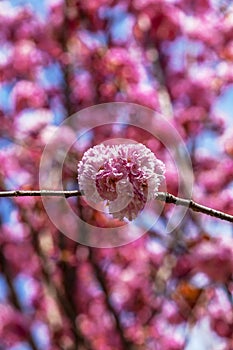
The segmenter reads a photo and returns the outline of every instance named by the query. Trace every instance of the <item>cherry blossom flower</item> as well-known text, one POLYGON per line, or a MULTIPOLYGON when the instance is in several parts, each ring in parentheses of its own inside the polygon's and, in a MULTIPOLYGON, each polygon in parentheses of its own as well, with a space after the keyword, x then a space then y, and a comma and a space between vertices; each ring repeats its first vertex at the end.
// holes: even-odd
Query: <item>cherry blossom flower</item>
POLYGON ((148 148, 142 144, 126 144, 109 146, 109 145, 100 144, 90 149, 86 152, 78 166, 78 179, 80 188, 84 193, 87 199, 97 203, 101 201, 106 200, 109 208, 109 212, 116 218, 123 220, 124 217, 128 218, 130 221, 136 218, 139 213, 143 210, 147 201, 152 200, 156 198, 159 186, 164 178, 165 166, 163 162, 157 159, 153 153, 148 148))

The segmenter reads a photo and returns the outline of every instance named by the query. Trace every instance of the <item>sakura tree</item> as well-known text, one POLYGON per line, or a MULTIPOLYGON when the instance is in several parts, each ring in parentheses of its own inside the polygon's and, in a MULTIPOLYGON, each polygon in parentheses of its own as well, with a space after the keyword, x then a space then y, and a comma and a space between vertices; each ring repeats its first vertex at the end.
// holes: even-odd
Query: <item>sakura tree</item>
POLYGON ((232 223, 233 207, 233 134, 232 120, 233 82, 233 6, 229 0, 121 0, 67 0, 27 1, 5 0, 0 2, 0 161, 0 214, 1 224, 0 247, 0 349, 67 350, 139 350, 218 349, 231 350, 233 346, 233 254, 232 223), (127 201, 126 179, 130 179, 133 190, 132 201, 127 201), (110 214, 97 204, 100 199, 107 201, 110 214), (117 115, 118 106, 127 106, 129 112, 117 115), (90 157, 93 153, 103 163, 96 165, 90 157), (58 191, 53 197, 47 190, 58 191), (153 204, 146 209, 147 199, 153 204), (80 219, 78 225, 72 217, 80 219), (180 212, 179 204, 186 209, 180 212), (146 159, 146 167, 140 167, 146 159))

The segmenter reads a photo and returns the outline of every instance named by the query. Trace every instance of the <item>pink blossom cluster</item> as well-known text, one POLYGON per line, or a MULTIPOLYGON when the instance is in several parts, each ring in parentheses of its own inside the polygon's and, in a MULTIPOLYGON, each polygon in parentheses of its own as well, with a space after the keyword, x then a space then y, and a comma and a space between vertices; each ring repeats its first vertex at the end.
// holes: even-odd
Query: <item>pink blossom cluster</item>
POLYGON ((142 144, 126 144, 110 146, 101 144, 90 149, 86 152, 78 166, 78 178, 80 189, 84 191, 85 196, 90 200, 97 202, 104 200, 108 200, 109 211, 114 217, 121 220, 125 217, 131 221, 136 218, 139 213, 143 210, 147 201, 156 198, 159 186, 164 178, 165 166, 162 161, 158 160, 150 150, 142 144))

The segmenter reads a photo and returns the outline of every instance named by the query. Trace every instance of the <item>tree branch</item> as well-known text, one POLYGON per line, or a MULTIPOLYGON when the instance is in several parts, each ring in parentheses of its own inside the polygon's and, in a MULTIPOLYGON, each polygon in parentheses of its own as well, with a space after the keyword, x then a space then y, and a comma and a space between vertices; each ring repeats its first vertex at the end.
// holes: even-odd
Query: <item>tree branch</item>
POLYGON ((107 287, 107 281, 106 281, 103 273, 100 266, 95 258, 94 250, 93 248, 89 248, 89 253, 90 261, 94 270, 96 278, 104 292, 106 298, 105 302, 107 307, 115 322, 116 327, 124 350, 131 350, 135 349, 136 350, 133 343, 125 337, 124 333, 124 329, 122 325, 121 324, 119 314, 118 314, 110 300, 110 295, 109 291, 107 287))
MULTIPOLYGON (((41 246, 37 232, 32 225, 29 225, 31 233, 33 247, 37 256, 40 261, 42 276, 41 280, 48 290, 50 295, 56 300, 59 309, 67 318, 70 321, 71 331, 73 335, 75 343, 73 346, 73 344, 68 348, 71 350, 77 349, 78 345, 82 345, 87 350, 92 350, 91 344, 90 344, 88 339, 83 335, 78 325, 75 320, 77 316, 73 307, 70 303, 70 299, 66 297, 62 289, 57 284, 53 278, 50 278, 53 274, 51 265, 48 260, 48 259, 41 246)), ((30 222, 26 214, 21 213, 24 222, 30 222)), ((56 344, 60 349, 64 349, 63 344, 56 344)), ((1 252, 0 255, 1 258, 1 252)))
MULTIPOLYGON (((233 216, 217 210, 201 205, 197 203, 192 200, 180 198, 173 195, 169 193, 163 192, 159 192, 156 199, 164 202, 181 206, 187 207, 193 211, 198 212, 229 222, 233 222, 233 216)), ((67 198, 72 197, 81 196, 84 194, 78 190, 73 190, 69 191, 65 190, 35 190, 31 191, 17 190, 11 191, 0 191, 0 197, 18 197, 37 196, 41 197, 42 196, 46 196, 63 197, 67 198)))

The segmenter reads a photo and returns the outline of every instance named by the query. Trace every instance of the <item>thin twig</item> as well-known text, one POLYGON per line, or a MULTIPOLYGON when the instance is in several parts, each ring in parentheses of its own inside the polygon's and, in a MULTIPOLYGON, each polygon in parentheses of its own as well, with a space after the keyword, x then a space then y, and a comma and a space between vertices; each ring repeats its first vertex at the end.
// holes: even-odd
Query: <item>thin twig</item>
MULTIPOLYGON (((201 205, 189 199, 185 199, 177 197, 169 193, 163 192, 159 192, 156 199, 164 202, 181 206, 187 207, 193 211, 202 213, 216 218, 230 222, 233 222, 233 216, 217 210, 201 205)), ((39 196, 46 196, 63 197, 67 198, 72 197, 82 196, 83 194, 81 191, 77 190, 65 191, 67 190, 35 190, 33 191, 16 190, 12 191, 0 191, 0 197, 16 197, 39 196)))
POLYGON ((201 205, 197 203, 192 200, 180 198, 168 193, 159 192, 157 198, 159 200, 164 201, 164 202, 187 207, 196 212, 198 212, 224 220, 226 221, 233 222, 233 216, 217 210, 201 205))
POLYGON ((66 198, 83 195, 80 191, 76 190, 69 191, 57 190, 26 190, 28 191, 22 190, 15 190, 11 191, 4 191, 0 192, 0 197, 20 197, 37 196, 41 197, 42 196, 49 196, 60 197, 64 196, 66 198))

